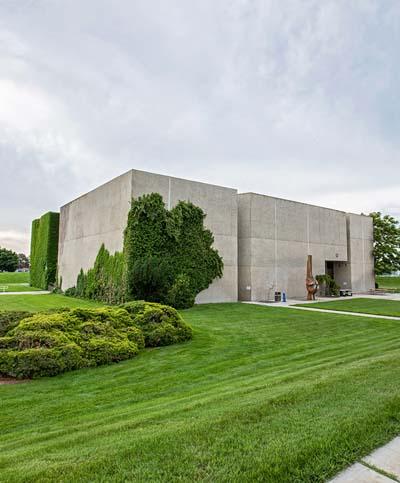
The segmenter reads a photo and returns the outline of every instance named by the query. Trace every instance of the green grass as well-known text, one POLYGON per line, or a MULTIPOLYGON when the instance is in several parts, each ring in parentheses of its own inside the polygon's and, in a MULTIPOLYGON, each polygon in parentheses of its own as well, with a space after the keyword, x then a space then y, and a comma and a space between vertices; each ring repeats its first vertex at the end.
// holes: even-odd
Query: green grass
POLYGON ((400 301, 375 298, 349 298, 344 300, 337 300, 329 302, 319 302, 311 304, 298 304, 298 306, 321 309, 342 311, 363 313, 368 314, 380 315, 400 317, 400 301))
POLYGON ((376 276, 376 281, 378 284, 380 289, 381 288, 395 290, 400 292, 400 277, 376 276))
POLYGON ((42 289, 35 288, 25 284, 21 283, 17 284, 12 284, 9 283, 5 284, 0 284, 0 293, 7 292, 21 292, 34 291, 38 291, 42 289), (2 287, 6 287, 5 291, 2 287))
POLYGON ((60 307, 88 307, 101 306, 101 304, 93 301, 79 299, 56 294, 46 294, 40 295, 0 295, 0 310, 13 310, 30 311, 35 312, 60 307))
POLYGON ((80 371, 18 385, 0 386, 0 481, 227 481, 313 482, 324 481, 400 432, 400 326, 396 321, 300 311, 243 304, 221 304, 196 307, 182 313, 195 330, 194 339, 189 343, 144 352, 136 358, 119 364, 80 371))
POLYGON ((19 283, 29 283, 30 279, 30 275, 29 272, 0 272, 0 284, 19 283))

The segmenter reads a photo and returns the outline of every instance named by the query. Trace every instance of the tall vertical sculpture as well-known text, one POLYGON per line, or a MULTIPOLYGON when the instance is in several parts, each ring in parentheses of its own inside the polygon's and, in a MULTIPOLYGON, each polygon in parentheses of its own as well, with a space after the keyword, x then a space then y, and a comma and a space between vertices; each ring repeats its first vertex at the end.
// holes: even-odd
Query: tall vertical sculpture
POLYGON ((315 295, 318 289, 318 283, 314 277, 313 278, 312 259, 312 255, 308 255, 307 264, 306 288, 307 290, 307 300, 315 300, 315 295))

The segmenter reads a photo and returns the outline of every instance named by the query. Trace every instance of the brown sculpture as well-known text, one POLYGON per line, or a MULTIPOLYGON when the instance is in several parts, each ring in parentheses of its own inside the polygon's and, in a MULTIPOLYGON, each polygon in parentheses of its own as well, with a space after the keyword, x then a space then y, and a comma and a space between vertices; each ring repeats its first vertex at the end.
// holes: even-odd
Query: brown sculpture
POLYGON ((315 300, 315 295, 318 289, 318 283, 314 277, 313 278, 312 261, 312 255, 308 255, 307 264, 307 275, 306 282, 307 296, 307 300, 315 300))

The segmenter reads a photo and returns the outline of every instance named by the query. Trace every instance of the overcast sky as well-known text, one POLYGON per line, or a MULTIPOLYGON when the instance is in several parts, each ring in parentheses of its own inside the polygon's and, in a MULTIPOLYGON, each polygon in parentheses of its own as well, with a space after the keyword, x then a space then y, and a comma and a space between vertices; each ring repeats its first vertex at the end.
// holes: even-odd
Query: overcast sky
POLYGON ((158 0, 0 0, 0 245, 29 252, 30 220, 49 210, 57 211, 61 205, 130 168, 135 168, 258 192, 354 212, 382 211, 400 216, 400 0, 158 0))

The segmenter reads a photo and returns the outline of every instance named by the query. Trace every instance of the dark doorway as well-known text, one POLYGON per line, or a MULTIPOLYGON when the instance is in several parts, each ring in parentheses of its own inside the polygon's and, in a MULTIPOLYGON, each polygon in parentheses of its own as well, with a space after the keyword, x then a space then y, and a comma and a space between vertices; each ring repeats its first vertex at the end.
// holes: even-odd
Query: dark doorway
POLYGON ((326 261, 325 264, 325 274, 330 276, 333 280, 335 278, 334 273, 335 272, 334 267, 334 263, 336 262, 330 261, 326 261))

